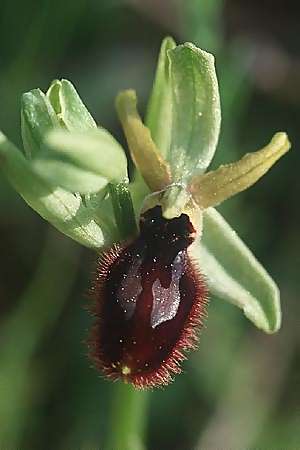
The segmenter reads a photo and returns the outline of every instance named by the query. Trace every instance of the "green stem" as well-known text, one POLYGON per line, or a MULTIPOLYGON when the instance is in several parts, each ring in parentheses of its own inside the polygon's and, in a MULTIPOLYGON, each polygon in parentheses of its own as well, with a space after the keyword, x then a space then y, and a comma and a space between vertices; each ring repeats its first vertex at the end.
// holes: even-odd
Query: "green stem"
POLYGON ((109 191, 111 196, 115 217, 119 233, 122 239, 127 239, 137 234, 137 228, 133 206, 131 196, 126 184, 122 183, 117 184, 109 184, 109 191))
POLYGON ((110 414, 109 433, 105 450, 144 450, 145 448, 143 444, 145 429, 147 403, 148 393, 146 392, 136 390, 130 385, 119 382, 114 385, 110 414))

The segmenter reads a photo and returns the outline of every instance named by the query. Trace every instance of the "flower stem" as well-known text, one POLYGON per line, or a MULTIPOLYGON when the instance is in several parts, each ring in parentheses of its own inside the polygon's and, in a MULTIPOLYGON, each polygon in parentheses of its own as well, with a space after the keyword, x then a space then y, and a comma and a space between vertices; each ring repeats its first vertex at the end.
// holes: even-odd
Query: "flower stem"
POLYGON ((131 385, 118 382, 114 386, 111 406, 109 428, 109 435, 107 439, 105 450, 144 450, 143 440, 145 431, 146 414, 148 393, 134 389, 131 385))

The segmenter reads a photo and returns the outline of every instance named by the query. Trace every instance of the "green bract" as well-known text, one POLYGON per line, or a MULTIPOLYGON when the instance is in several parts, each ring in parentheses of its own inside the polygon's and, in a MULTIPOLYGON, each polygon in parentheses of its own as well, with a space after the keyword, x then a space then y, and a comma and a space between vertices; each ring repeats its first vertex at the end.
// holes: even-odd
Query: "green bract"
POLYGON ((25 156, 1 133, 0 138, 0 168, 14 187, 31 207, 62 232, 81 243, 98 251, 135 232, 135 223, 141 211, 159 203, 165 217, 172 218, 184 212, 189 215, 199 235, 189 250, 205 275, 212 293, 240 307, 251 321, 265 332, 272 333, 279 329, 281 321, 279 294, 277 286, 245 245, 213 206, 254 184, 291 146, 285 133, 277 133, 263 149, 245 156, 240 161, 222 166, 215 171, 204 173, 211 161, 217 145, 221 120, 219 94, 213 56, 189 43, 177 46, 171 38, 166 38, 162 44, 154 83, 147 111, 145 126, 138 112, 136 93, 131 90, 122 92, 118 95, 116 104, 119 117, 123 126, 131 155, 137 170, 129 184, 125 152, 108 131, 98 127, 71 83, 66 80, 54 81, 45 95, 37 88, 23 95, 21 107, 22 136, 25 156))

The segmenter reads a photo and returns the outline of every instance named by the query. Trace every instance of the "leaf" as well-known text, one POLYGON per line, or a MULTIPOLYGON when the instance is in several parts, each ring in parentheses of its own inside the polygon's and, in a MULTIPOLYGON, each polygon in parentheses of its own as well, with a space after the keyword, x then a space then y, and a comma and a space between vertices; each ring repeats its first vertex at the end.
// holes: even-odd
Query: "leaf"
MULTIPOLYGON (((120 182, 127 178, 127 160, 123 149, 120 145, 112 136, 109 132, 103 129, 95 129, 83 132, 70 132, 63 130, 54 130, 46 136, 45 143, 50 150, 44 152, 41 158, 46 159, 53 159, 58 162, 60 160, 64 163, 69 163, 70 168, 72 164, 76 168, 107 180, 107 182, 120 182)), ((94 192, 98 190, 97 186, 88 192, 94 192)))
POLYGON ((72 83, 68 80, 62 79, 61 81, 57 80, 53 81, 47 93, 47 95, 54 109, 67 129, 71 131, 87 131, 96 128, 97 126, 93 118, 85 106, 72 83))
MULTIPOLYGON (((215 152, 219 134, 221 117, 218 84, 214 64, 214 56, 196 47, 190 42, 168 51, 170 62, 170 77, 172 93, 172 119, 171 144, 168 159, 171 166, 172 176, 176 181, 188 177, 198 171, 205 172, 215 152)), ((166 125, 161 123, 162 128, 166 125)))
POLYGON ((55 112, 50 102, 43 92, 39 89, 35 89, 23 94, 21 100, 21 130, 24 148, 27 157, 32 158, 38 154, 42 147, 45 134, 54 128, 59 126, 59 122, 55 112))
POLYGON ((271 141, 262 149, 258 151, 246 154, 239 161, 221 166, 218 169, 199 176, 196 175, 191 181, 190 189, 193 195, 193 197, 200 207, 205 208, 217 205, 232 196, 248 188, 257 181, 271 168, 274 163, 290 149, 290 143, 286 133, 278 132, 273 137, 271 141))
POLYGON ((102 230, 92 217, 88 210, 84 205, 80 196, 71 193, 59 187, 55 188, 44 179, 35 173, 29 162, 24 157, 21 152, 0 132, 0 168, 9 181, 16 190, 31 207, 60 231, 82 244, 86 246, 98 249, 111 243, 111 237, 109 233, 104 227, 102 230))
POLYGON ((191 253, 198 264, 202 273, 206 276, 209 288, 212 293, 234 304, 242 309, 247 317, 259 328, 268 333, 275 333, 281 326, 281 315, 279 291, 275 283, 247 247, 221 215, 214 208, 209 208, 204 212, 203 233, 202 240, 198 239, 191 247, 191 253))
POLYGON ((161 47, 152 91, 148 105, 147 114, 145 122, 148 128, 150 129, 152 138, 159 150, 165 158, 169 150, 171 137, 172 106, 171 99, 170 68, 169 64, 168 50, 174 49, 176 45, 175 41, 170 37, 168 37, 163 40, 161 47))

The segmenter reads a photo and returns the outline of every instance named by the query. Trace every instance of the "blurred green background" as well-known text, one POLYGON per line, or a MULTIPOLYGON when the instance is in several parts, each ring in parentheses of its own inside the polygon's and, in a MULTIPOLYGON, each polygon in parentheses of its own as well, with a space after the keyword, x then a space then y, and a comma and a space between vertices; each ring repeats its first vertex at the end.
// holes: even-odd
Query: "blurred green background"
POLYGON ((0 448, 15 450, 85 449, 140 450, 300 450, 300 406, 299 309, 300 265, 299 200, 300 194, 299 169, 300 69, 299 17, 296 2, 226 0, 126 0, 56 0, 24 1, 2 0, 0 14, 0 127, 15 143, 20 144, 19 102, 22 92, 38 87, 45 90, 53 79, 64 77, 72 81, 97 121, 124 142, 114 109, 114 98, 119 89, 131 87, 138 91, 141 111, 145 109, 153 78, 160 42, 165 35, 171 35, 179 42, 188 40, 215 54, 221 93, 223 117, 221 137, 214 165, 232 160, 265 144, 276 131, 287 131, 293 144, 293 150, 250 190, 226 203, 221 210, 279 284, 282 293, 283 327, 276 336, 268 336, 255 329, 236 308, 216 298, 211 299, 206 327, 202 332, 199 351, 193 353, 184 365, 184 372, 169 388, 135 396, 127 388, 104 380, 91 368, 86 356, 85 341, 91 320, 84 308, 95 255, 53 230, 23 202, 4 179, 0 176, 0 448))

